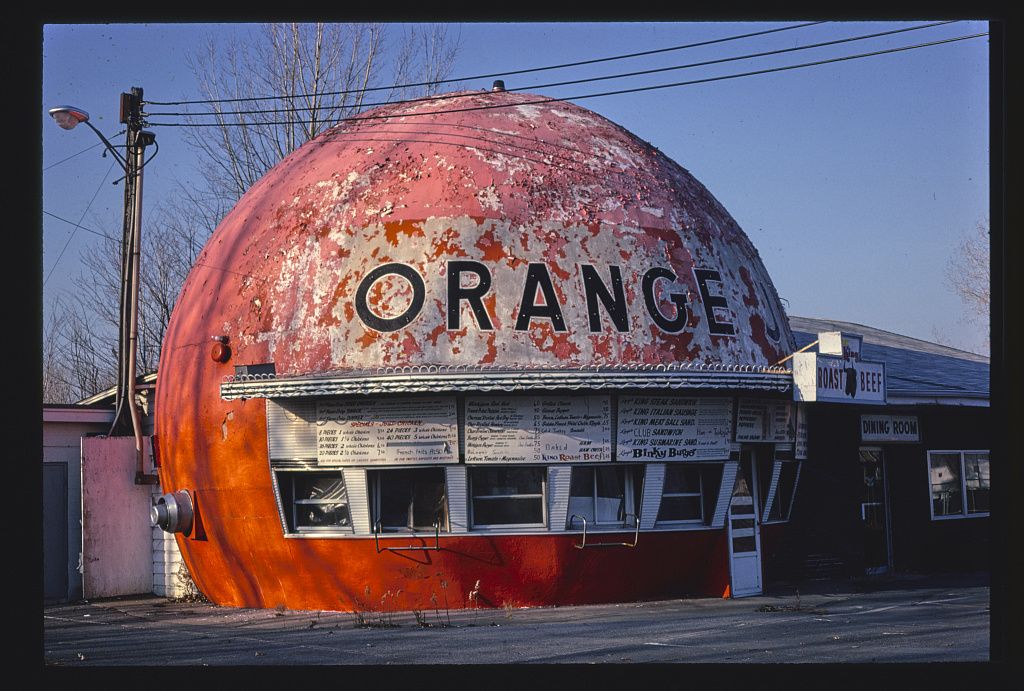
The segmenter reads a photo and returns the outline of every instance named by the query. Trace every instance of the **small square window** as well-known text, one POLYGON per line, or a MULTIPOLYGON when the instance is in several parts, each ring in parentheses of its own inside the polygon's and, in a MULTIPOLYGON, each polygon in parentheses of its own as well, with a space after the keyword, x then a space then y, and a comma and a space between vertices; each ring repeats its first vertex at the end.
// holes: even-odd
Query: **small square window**
POLYGON ((586 520, 589 526, 636 527, 642 499, 643 466, 618 465, 614 466, 576 466, 572 468, 567 523, 567 529, 580 529, 583 524, 582 518, 586 520))
POLYGON ((959 517, 988 514, 990 509, 989 498, 990 490, 989 453, 985 451, 929 451, 928 456, 928 464, 930 487, 932 518, 959 517))
POLYGON ((476 527, 542 527, 546 525, 545 503, 546 489, 546 467, 478 467, 470 469, 472 524, 476 527))
POLYGON ((447 530, 448 517, 445 474, 444 468, 406 468, 371 471, 368 475, 372 498, 371 507, 374 524, 383 532, 402 532, 435 530, 437 526, 442 532, 447 530))
POLYGON ((677 522, 704 523, 704 507, 701 471, 699 466, 677 463, 666 465, 662 497, 657 519, 658 523, 673 523, 677 522))
POLYGON ((352 528, 348 497, 344 479, 340 472, 327 473, 319 472, 278 472, 277 477, 289 532, 337 532, 352 533, 352 528))

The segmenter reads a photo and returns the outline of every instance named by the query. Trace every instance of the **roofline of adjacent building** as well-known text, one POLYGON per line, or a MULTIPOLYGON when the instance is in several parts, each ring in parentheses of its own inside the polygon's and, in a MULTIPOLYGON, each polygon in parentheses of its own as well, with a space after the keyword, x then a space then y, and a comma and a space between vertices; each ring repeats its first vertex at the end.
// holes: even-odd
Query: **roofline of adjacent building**
MULTIPOLYGON (((864 336, 857 329, 890 335, 899 339, 914 342, 933 347, 937 346, 952 352, 975 358, 983 358, 987 363, 992 359, 988 356, 939 343, 917 338, 875 327, 848 321, 795 315, 786 315, 791 324, 791 330, 804 333, 813 333, 792 326, 792 319, 822 322, 847 325, 855 328, 850 332, 864 336)), ((874 345, 899 348, 899 346, 888 346, 883 343, 870 343, 874 345)), ((948 357, 957 357, 951 353, 948 357)))
MULTIPOLYGON (((86 405, 104 404, 109 398, 112 402, 116 397, 116 392, 117 388, 116 385, 82 400, 75 405, 86 405)), ((136 390, 145 390, 155 388, 157 377, 157 371, 144 374, 136 378, 136 390)))
POLYGON ((111 423, 114 418, 114 409, 109 407, 86 406, 74 404, 66 405, 56 405, 48 404, 43 406, 43 422, 59 422, 98 423, 111 423))

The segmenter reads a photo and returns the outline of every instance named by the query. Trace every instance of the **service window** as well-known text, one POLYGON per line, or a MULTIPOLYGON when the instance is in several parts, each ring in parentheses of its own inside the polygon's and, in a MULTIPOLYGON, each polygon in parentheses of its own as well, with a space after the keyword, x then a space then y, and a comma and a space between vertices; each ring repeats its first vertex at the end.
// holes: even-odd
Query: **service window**
POLYGON ((475 528, 500 528, 543 527, 547 525, 546 506, 546 467, 470 467, 471 523, 475 528))
POLYGON ((788 520, 795 491, 797 472, 799 465, 799 461, 779 461, 779 474, 774 473, 776 460, 769 457, 758 460, 758 475, 759 501, 765 510, 763 522, 776 522, 788 520))
POLYGON ((722 477, 723 463, 668 463, 665 467, 664 483, 656 523, 656 527, 664 527, 698 525, 711 525, 722 477))
POLYGON ((666 464, 663 490, 657 518, 657 524, 674 523, 704 523, 705 513, 702 475, 700 466, 678 463, 666 464))
POLYGON ((288 532, 297 533, 334 532, 352 533, 352 526, 347 493, 343 476, 340 472, 277 472, 277 479, 288 532))
POLYGON ((613 466, 576 466, 572 468, 567 524, 567 529, 580 529, 583 525, 581 518, 585 519, 588 527, 636 527, 642 499, 643 465, 617 465, 613 466))
POLYGON ((931 497, 931 511, 933 519, 962 517, 974 515, 987 515, 989 511, 990 478, 989 471, 989 451, 928 451, 928 457, 931 497))
POLYGON ((448 511, 444 468, 407 468, 369 471, 368 477, 373 525, 383 532, 434 531, 437 525, 441 531, 448 531, 448 511))

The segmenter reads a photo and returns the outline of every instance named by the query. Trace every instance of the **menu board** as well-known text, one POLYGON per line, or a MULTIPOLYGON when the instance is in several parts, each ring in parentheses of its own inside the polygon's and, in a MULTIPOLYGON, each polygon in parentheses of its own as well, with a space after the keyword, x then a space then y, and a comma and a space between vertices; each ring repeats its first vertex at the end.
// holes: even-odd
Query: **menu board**
POLYGON ((611 459, 611 401, 609 395, 571 396, 544 396, 467 397, 465 420, 465 459, 467 463, 570 463, 607 461, 611 459))
POLYGON ((698 398, 641 396, 619 398, 617 456, 619 461, 650 459, 662 461, 698 461, 727 459, 729 455, 732 432, 732 398, 698 398))
POLYGON ((737 405, 735 442, 763 442, 790 443, 794 441, 793 432, 792 407, 789 401, 740 398, 737 405))
POLYGON ((320 400, 316 404, 317 455, 318 465, 349 465, 399 463, 454 463, 458 461, 457 401, 454 396, 436 397, 396 397, 320 400))

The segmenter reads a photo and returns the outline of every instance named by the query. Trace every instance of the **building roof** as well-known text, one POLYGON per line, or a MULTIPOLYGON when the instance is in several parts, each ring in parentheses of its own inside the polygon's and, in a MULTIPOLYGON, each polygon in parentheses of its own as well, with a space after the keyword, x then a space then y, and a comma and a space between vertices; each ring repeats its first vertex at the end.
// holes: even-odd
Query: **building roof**
POLYGON ((892 403, 942 402, 949 403, 987 402, 990 390, 990 359, 984 356, 854 323, 831 320, 790 316, 789 322, 799 349, 815 341, 819 332, 836 331, 863 336, 861 356, 864 360, 884 362, 886 366, 888 399, 892 403))
MULTIPOLYGON (((116 385, 81 400, 73 405, 78 406, 113 406, 116 399, 117 386, 116 385)), ((154 388, 157 378, 157 372, 154 371, 140 375, 136 379, 136 391, 154 388)))

